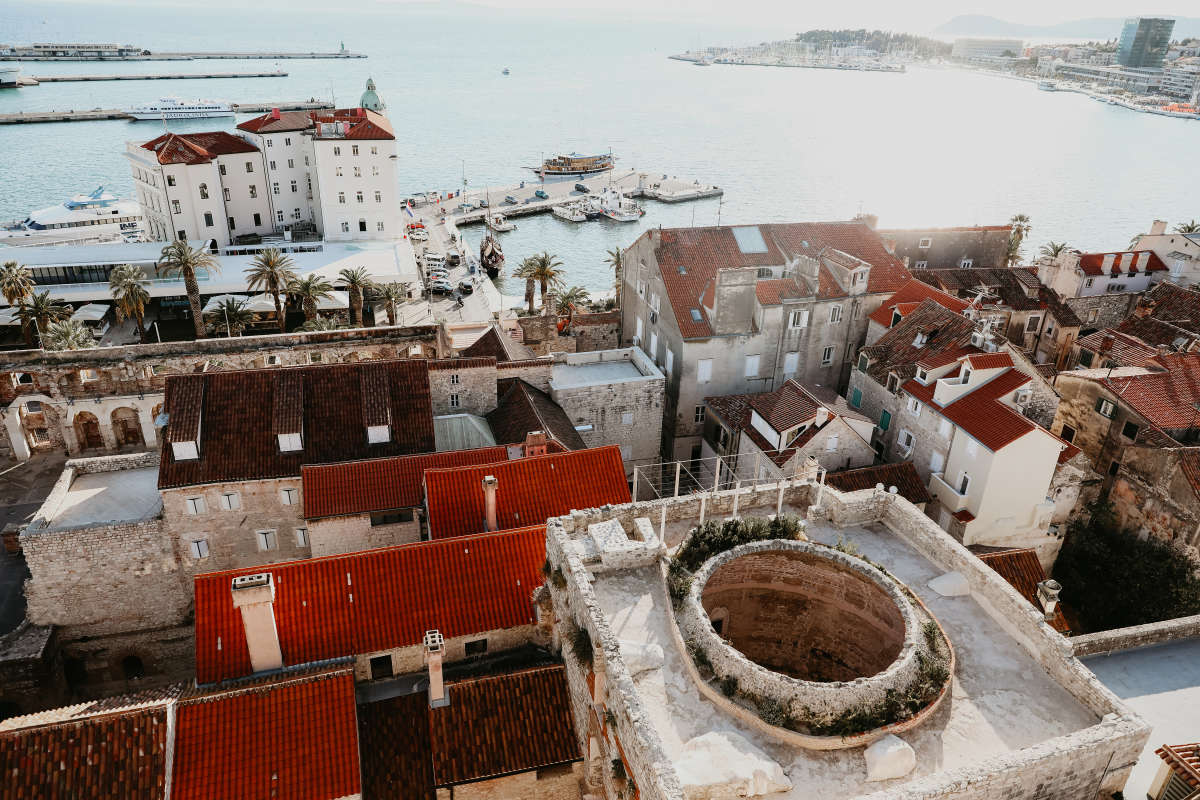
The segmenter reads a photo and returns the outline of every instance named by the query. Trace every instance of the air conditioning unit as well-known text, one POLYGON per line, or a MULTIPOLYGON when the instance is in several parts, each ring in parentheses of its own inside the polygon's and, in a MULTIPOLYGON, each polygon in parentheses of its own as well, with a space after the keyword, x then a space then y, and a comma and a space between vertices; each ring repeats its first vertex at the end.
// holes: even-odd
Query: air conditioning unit
POLYGON ((649 317, 651 324, 656 324, 658 320, 658 311, 651 311, 649 317))
POLYGON ((635 347, 641 347, 641 337, 635 334, 632 339, 632 345, 635 347))
POLYGON ((267 355, 265 360, 266 366, 276 366, 282 364, 281 356, 277 355, 267 355))
POLYGON ((1015 398, 1015 403, 1022 406, 1028 404, 1032 398, 1032 391, 1029 389, 1023 389, 1016 392, 1015 398))
POLYGON ((987 340, 981 332, 976 332, 971 334, 971 345, 982 350, 987 340))

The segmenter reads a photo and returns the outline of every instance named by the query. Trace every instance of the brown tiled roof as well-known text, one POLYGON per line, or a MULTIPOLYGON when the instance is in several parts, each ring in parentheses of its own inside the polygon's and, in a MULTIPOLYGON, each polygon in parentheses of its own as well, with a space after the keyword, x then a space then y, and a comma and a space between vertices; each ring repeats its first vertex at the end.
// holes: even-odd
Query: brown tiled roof
POLYGON ((197 394, 203 392, 198 461, 176 461, 171 447, 161 449, 159 489, 206 483, 299 476, 302 464, 325 463, 435 451, 431 404, 426 363, 420 360, 387 361, 307 366, 278 369, 219 372, 167 377, 164 406, 169 416, 167 441, 181 441, 175 432, 177 419, 190 431, 195 418, 197 394), (293 378, 284 376, 289 372, 300 374, 303 388, 303 450, 281 454, 274 429, 276 392, 284 392, 293 378), (360 376, 368 369, 385 376, 390 398, 387 408, 391 423, 391 442, 368 445, 364 412, 364 398, 360 376))
POLYGON ((1174 430, 1200 427, 1200 415, 1195 406, 1200 400, 1200 354, 1171 354, 1160 356, 1155 360, 1166 370, 1132 375, 1110 375, 1100 370, 1087 371, 1082 377, 1101 383, 1137 413, 1149 422, 1163 429, 1174 430))
POLYGON ((933 399, 935 383, 923 384, 911 380, 902 385, 902 389, 965 431, 991 451, 995 452, 1034 430, 1044 430, 1048 436, 1052 434, 998 400, 1014 392, 1032 380, 1029 376, 1011 367, 945 406, 939 406, 933 399))
POLYGON ((969 306, 970 302, 949 294, 916 278, 912 278, 905 283, 886 301, 877 309, 869 315, 869 319, 885 327, 891 327, 893 310, 899 310, 902 317, 910 313, 924 300, 930 299, 957 313, 961 313, 969 306))
POLYGON ((362 705, 358 711, 362 771, 363 797, 373 800, 436 800, 429 726, 426 720, 429 712, 427 692, 416 692, 362 705))
MULTIPOLYGON (((1100 354, 1102 359, 1113 361, 1118 366, 1130 366, 1145 367, 1151 364, 1158 353, 1157 348, 1151 346, 1135 336, 1115 329, 1108 328, 1096 331, 1077 340, 1079 347, 1100 354)), ((1095 363, 1093 367, 1101 367, 1104 363, 1095 363)))
POLYGON ((370 109, 358 108, 336 109, 331 112, 312 112, 312 119, 317 125, 314 138, 322 139, 379 140, 392 140, 396 138, 389 120, 384 116, 370 109), (327 136, 321 135, 320 123, 344 123, 347 127, 343 135, 336 136, 332 135, 327 136))
POLYGON ((740 429, 748 423, 750 406, 749 400, 751 395, 738 394, 722 396, 706 397, 705 402, 708 407, 716 412, 730 426, 735 429, 740 429))
POLYGON ((180 134, 166 133, 142 145, 143 148, 155 153, 159 164, 186 164, 193 165, 211 162, 216 156, 244 153, 255 153, 259 152, 257 147, 244 139, 224 131, 214 131, 180 134))
MULTIPOLYGON (((304 402, 303 379, 300 373, 294 370, 281 370, 276 373, 275 384, 272 400, 272 431, 277 434, 302 433, 304 402)), ((192 381, 194 385, 203 386, 203 381, 192 381)), ((187 407, 186 401, 182 406, 187 407)), ((190 440, 195 441, 195 436, 190 440)))
POLYGON ((497 408, 485 415, 497 444, 516 444, 524 442, 528 432, 542 430, 571 450, 585 449, 586 444, 563 409, 547 394, 518 378, 506 378, 498 381, 497 408))
POLYGON ((780 305, 784 299, 798 298, 808 296, 810 292, 798 285, 794 278, 783 278, 781 279, 770 279, 758 281, 755 286, 758 302, 762 305, 780 305))
POLYGON ((982 352, 980 353, 973 353, 965 357, 970 363, 972 368, 977 369, 990 369, 1012 367, 1013 363, 1011 355, 1006 352, 998 352, 992 353, 982 352))
POLYGON ((202 378, 175 382, 173 389, 174 402, 172 406, 164 405, 164 409, 173 410, 173 416, 169 418, 169 422, 165 432, 166 442, 193 442, 198 441, 203 413, 203 401, 205 393, 206 383, 202 378))
POLYGON ((749 396, 750 405, 772 428, 781 433, 806 421, 813 419, 820 404, 817 400, 810 395, 794 380, 788 380, 776 391, 753 394, 749 396))
MULTIPOLYGON (((1037 585, 1047 578, 1035 550, 1031 548, 1015 548, 1005 550, 976 553, 977 557, 1002 577, 1040 612, 1041 607, 1037 599, 1037 585)), ((1049 622, 1056 631, 1066 634, 1071 631, 1063 614, 1060 603, 1049 622)))
POLYGON ((1200 742, 1181 745, 1165 745, 1155 750, 1155 754, 1162 758, 1172 772, 1182 780, 1188 788, 1193 789, 1200 788, 1200 742))
POLYGON ((911 462, 885 464, 827 473, 826 483, 839 491, 847 492, 873 488, 878 484, 882 483, 886 489, 895 486, 899 494, 915 504, 928 503, 932 498, 911 462))
POLYGON ((902 381, 915 375, 917 362, 925 364, 942 353, 953 351, 953 360, 963 353, 975 326, 971 320, 944 307, 932 300, 924 300, 915 310, 873 344, 860 350, 872 360, 866 373, 877 382, 885 385, 889 372, 896 372, 902 381), (929 338, 921 348, 914 345, 918 333, 925 333, 929 338))
POLYGON ((1042 308, 1041 301, 1025 294, 1028 273, 1018 276, 1018 270, 1002 268, 980 268, 923 269, 914 271, 913 276, 935 287, 962 297, 972 297, 982 290, 989 296, 994 297, 1003 305, 1015 310, 1036 310, 1042 308))
POLYGON ((499 362, 512 360, 505 346, 503 339, 494 326, 489 328, 481 337, 460 352, 461 356, 465 358, 490 357, 499 362))
POLYGON ((313 127, 313 111, 282 111, 276 110, 237 124, 238 129, 253 133, 267 134, 306 130, 313 127))
POLYGON ((1153 287, 1142 297, 1136 310, 1119 327, 1120 331, 1136 336, 1152 346, 1163 345, 1174 347, 1181 339, 1184 346, 1191 345, 1200 333, 1200 291, 1182 287, 1164 281, 1153 287))
POLYGON ((161 697, 143 703, 135 696, 69 707, 6 722, 6 729, 0 732, 0 794, 11 800, 110 800, 114 798, 165 798, 168 751, 168 700, 161 697))

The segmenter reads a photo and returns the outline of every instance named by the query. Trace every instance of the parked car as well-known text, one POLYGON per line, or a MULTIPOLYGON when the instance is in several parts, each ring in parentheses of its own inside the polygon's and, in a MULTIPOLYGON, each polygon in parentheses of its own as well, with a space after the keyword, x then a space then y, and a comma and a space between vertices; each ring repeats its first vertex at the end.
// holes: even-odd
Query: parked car
POLYGON ((447 265, 451 267, 458 266, 461 262, 461 255, 457 252, 452 251, 448 253, 447 252, 445 260, 447 265))
POLYGON ((464 294, 473 294, 473 285, 470 280, 464 279, 458 283, 458 290, 464 294))
POLYGON ((533 195, 538 198, 544 200, 549 199, 548 193, 543 189, 538 188, 533 195))
POLYGON ((423 229, 419 228, 412 231, 410 235, 411 240, 416 241, 426 241, 430 238, 428 232, 423 229))
POLYGON ((454 294, 454 287, 447 279, 435 279, 429 283, 430 291, 436 294, 454 294))
POLYGON ((434 252, 428 252, 423 255, 426 266, 444 266, 445 260, 442 254, 434 252))
POLYGON ((589 188, 585 184, 581 183, 576 183, 574 187, 575 190, 581 193, 586 194, 590 192, 589 188))
POLYGON ((469 201, 461 203, 457 208, 461 211, 464 212, 470 212, 476 209, 476 205, 472 202, 469 201))
POLYGON ((444 268, 437 267, 435 268, 431 268, 426 271, 426 277, 432 279, 447 279, 449 276, 449 271, 444 268))
POLYGON ((489 208, 489 201, 485 198, 480 198, 477 202, 479 208, 489 208))
POLYGON ((503 202, 509 205, 518 205, 519 201, 511 195, 507 195, 503 202))

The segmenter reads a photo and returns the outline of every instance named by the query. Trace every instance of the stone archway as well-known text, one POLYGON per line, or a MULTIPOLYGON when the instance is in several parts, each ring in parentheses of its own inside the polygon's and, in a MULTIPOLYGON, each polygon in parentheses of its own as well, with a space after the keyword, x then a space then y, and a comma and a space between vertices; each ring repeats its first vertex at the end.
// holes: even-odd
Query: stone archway
POLYGON ((113 410, 110 415, 113 431, 118 449, 128 445, 136 448, 143 447, 145 443, 138 412, 137 410, 123 405, 113 410))
POLYGON ((104 449, 105 447, 99 421, 95 415, 87 411, 79 411, 74 416, 72 424, 80 450, 97 449, 104 449))

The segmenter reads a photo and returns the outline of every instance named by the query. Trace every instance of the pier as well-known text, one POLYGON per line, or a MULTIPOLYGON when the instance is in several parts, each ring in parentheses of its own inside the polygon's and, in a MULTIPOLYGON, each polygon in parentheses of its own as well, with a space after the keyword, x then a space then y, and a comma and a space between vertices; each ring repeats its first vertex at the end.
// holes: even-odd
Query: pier
MULTIPOLYGON (((97 109, 87 110, 75 110, 0 114, 0 125, 64 122, 74 122, 123 119, 130 120, 135 119, 124 111, 119 109, 97 109)), ((235 113, 244 114, 264 113, 276 108, 282 111, 311 110, 327 109, 331 107, 329 103, 319 101, 313 102, 288 102, 231 104, 235 113)))
POLYGON ((364 54, 347 51, 319 52, 147 52, 116 55, 62 55, 36 54, 0 54, 0 60, 9 61, 68 61, 72 62, 117 61, 182 61, 212 59, 239 60, 327 59, 360 59, 368 57, 364 54))
POLYGON ((34 86, 45 83, 108 81, 172 80, 246 78, 267 78, 286 77, 288 72, 280 70, 262 72, 224 72, 133 74, 90 75, 22 76, 17 83, 22 86, 34 86))

